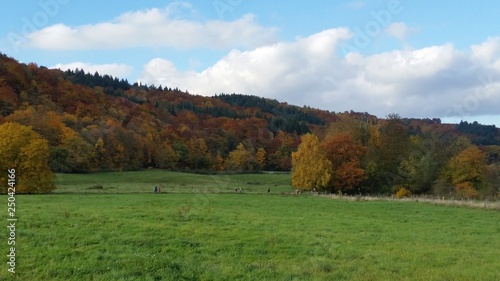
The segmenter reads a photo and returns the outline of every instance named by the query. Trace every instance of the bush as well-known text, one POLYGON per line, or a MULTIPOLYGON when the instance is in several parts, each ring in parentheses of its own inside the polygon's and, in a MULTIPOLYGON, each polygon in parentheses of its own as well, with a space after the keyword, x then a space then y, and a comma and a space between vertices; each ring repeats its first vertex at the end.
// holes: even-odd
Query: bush
POLYGON ((458 184, 454 187, 456 188, 456 193, 458 197, 468 199, 476 199, 479 197, 479 193, 469 182, 465 182, 463 183, 458 184))
POLYGON ((411 191, 403 187, 401 187, 396 193, 395 195, 397 198, 410 197, 411 195, 411 191))

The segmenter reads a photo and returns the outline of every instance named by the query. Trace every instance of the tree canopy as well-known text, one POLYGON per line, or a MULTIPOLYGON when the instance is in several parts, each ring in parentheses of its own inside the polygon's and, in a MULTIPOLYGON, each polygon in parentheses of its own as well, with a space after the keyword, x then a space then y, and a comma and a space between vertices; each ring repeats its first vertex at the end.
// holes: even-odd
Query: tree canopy
MULTIPOLYGON (((49 154, 48 141, 44 139, 30 128, 16 123, 5 123, 0 126, 0 170, 5 171, 9 169, 15 169, 17 178, 16 187, 16 193, 40 193, 49 192, 55 189, 54 180, 54 175, 48 164, 49 154)), ((7 180, 5 172, 0 175, 0 180, 2 184, 2 192, 7 192, 7 180)))
POLYGON ((310 190, 316 189, 317 190, 322 190, 326 189, 331 178, 332 164, 325 156, 321 148, 317 137, 311 134, 306 134, 301 137, 301 143, 299 146, 297 151, 292 153, 292 166, 293 164, 291 179, 292 186, 297 189, 310 190))

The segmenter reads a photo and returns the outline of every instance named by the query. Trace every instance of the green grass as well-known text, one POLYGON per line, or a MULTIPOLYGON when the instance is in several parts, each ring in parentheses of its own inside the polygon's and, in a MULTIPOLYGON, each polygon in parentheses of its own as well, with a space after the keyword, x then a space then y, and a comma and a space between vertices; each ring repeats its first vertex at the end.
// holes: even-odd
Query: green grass
POLYGON ((234 193, 235 187, 242 188, 244 193, 265 193, 269 187, 273 193, 292 192, 293 190, 290 184, 290 174, 284 173, 243 174, 231 175, 206 175, 156 170, 145 170, 147 171, 129 172, 116 172, 89 174, 56 174, 56 193, 147 193, 152 192, 154 186, 160 187, 162 192, 171 193, 198 193, 202 192, 217 193, 234 193))
MULTIPOLYGON (((464 280, 497 280, 500 275, 500 211, 441 206, 417 202, 341 200, 307 195, 281 195, 281 190, 267 194, 265 179, 274 180, 273 189, 289 190, 286 179, 290 175, 241 175, 216 177, 153 171, 83 175, 64 175, 58 178, 58 184, 66 184, 58 190, 68 194, 34 195, 16 195, 16 246, 17 262, 15 275, 8 273, 6 261, 0 265, 0 280, 464 280), (148 188, 157 183, 172 187, 174 193, 153 194, 148 188), (246 193, 236 195, 231 188, 234 184, 246 184, 246 193), (145 191, 130 193, 139 183, 144 184, 145 191), (103 190, 86 190, 94 184, 103 184, 103 190), (81 189, 92 193, 76 194, 81 189), (189 193, 183 193, 183 188, 189 188, 189 193), (104 189, 115 185, 117 189, 104 189)), ((0 231, 3 238, 8 235, 6 226, 0 231)), ((7 226, 6 210, 0 216, 7 226)), ((7 254, 7 242, 4 238, 3 253, 7 254)), ((7 196, 1 196, 0 200, 7 204, 7 196)))
MULTIPOLYGON (((68 194, 40 196, 18 196, 17 250, 18 254, 16 280, 496 280, 500 273, 500 238, 500 213, 495 211, 444 207, 408 202, 353 202, 318 197, 240 194, 126 194, 84 195, 68 194)), ((8 277, 7 266, 3 262, 0 278, 8 277)))

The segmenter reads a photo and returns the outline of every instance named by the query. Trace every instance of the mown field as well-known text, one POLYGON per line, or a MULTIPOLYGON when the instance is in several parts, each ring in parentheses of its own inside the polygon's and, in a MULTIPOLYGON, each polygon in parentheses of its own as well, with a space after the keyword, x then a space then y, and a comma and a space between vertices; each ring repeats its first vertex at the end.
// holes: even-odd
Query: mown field
MULTIPOLYGON (((462 208, 413 202, 381 201, 353 201, 306 195, 286 195, 286 175, 201 176, 188 174, 166 173, 160 179, 158 170, 120 174, 66 175, 58 179, 59 194, 16 197, 17 208, 16 241, 17 264, 15 275, 8 273, 6 263, 1 263, 0 280, 493 280, 497 280, 500 275, 500 211, 462 208), (173 191, 160 194, 150 193, 151 184, 162 184, 173 191), (275 176, 270 195, 265 184, 256 184, 261 180, 275 176), (242 185, 245 193, 235 194, 233 185, 242 185), (126 193, 126 189, 144 188, 146 192, 126 193), (85 189, 96 184, 103 185, 103 190, 85 189), (87 193, 76 193, 83 187, 87 193), (181 187, 189 189, 188 193, 182 192, 181 187)), ((7 237, 7 229, 2 227, 2 236, 7 237)), ((5 239, 3 253, 8 252, 5 239)), ((7 224, 6 215, 2 214, 3 221, 7 224)))

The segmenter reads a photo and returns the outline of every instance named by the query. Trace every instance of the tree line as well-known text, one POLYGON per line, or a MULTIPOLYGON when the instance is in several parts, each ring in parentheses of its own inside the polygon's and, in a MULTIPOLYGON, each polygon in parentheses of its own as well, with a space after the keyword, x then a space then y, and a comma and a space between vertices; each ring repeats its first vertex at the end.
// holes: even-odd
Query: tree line
POLYGON ((478 146, 472 143, 470 139, 457 133, 452 126, 442 126, 434 125, 422 127, 412 131, 397 114, 391 114, 384 122, 370 123, 345 116, 341 121, 330 124, 329 132, 322 139, 313 134, 303 135, 297 151, 292 153, 292 185, 297 189, 324 191, 333 193, 362 194, 397 194, 401 196, 408 196, 412 194, 431 194, 442 196, 460 198, 496 198, 500 190, 500 145, 478 146))

